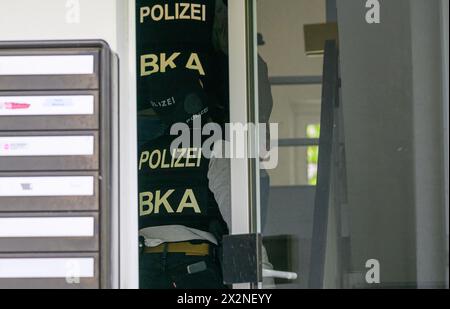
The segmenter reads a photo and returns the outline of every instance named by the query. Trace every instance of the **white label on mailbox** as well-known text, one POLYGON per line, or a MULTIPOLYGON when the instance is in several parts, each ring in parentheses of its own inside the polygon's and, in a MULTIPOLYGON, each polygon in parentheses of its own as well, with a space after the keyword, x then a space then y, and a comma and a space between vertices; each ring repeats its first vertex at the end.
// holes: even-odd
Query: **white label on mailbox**
POLYGON ((89 155, 94 155, 94 136, 42 136, 24 137, 16 136, 14 137, 0 137, 0 157, 16 157, 39 156, 66 156, 89 155))
POLYGON ((75 278, 93 278, 95 275, 95 263, 94 258, 23 258, 1 259, 0 257, 0 278, 7 279, 36 279, 55 278, 53 279, 64 278, 68 279, 75 278))
POLYGON ((19 97, 7 96, 0 96, 0 116, 21 116, 58 115, 90 115, 94 114, 94 96, 90 95, 82 95, 78 96, 23 96, 19 97))
POLYGON ((20 238, 53 237, 57 238, 62 237, 94 237, 94 217, 78 217, 56 218, 51 218, 0 218, 0 238, 20 238))
POLYGON ((94 74, 94 55, 57 55, 55 56, 0 56, 0 75, 9 75, 13 76, 18 75, 75 75, 94 74))
POLYGON ((73 177, 0 177, 0 197, 50 197, 73 196, 94 196, 94 177, 90 176, 75 176, 73 177))

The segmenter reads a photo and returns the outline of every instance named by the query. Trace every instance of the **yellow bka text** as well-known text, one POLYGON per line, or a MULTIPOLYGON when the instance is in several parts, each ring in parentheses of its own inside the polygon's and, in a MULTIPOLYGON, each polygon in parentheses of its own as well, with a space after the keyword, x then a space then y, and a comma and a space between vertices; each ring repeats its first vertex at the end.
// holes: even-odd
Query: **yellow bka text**
MULTIPOLYGON (((140 76, 142 77, 149 76, 156 73, 166 73, 168 69, 176 69, 178 64, 177 65, 177 60, 181 54, 180 52, 174 52, 169 57, 166 53, 154 54, 145 54, 140 57, 140 76)), ((196 71, 202 76, 206 76, 203 66, 197 53, 191 53, 186 63, 181 64, 187 69, 196 71)))
POLYGON ((172 195, 177 191, 172 189, 164 192, 158 189, 155 193, 151 192, 143 192, 139 194, 139 210, 140 216, 148 216, 154 214, 159 214, 163 211, 168 214, 175 214, 173 213, 181 214, 187 210, 192 210, 197 214, 202 214, 193 190, 191 189, 186 189, 181 199, 177 204, 176 207, 173 207, 170 201, 172 195))

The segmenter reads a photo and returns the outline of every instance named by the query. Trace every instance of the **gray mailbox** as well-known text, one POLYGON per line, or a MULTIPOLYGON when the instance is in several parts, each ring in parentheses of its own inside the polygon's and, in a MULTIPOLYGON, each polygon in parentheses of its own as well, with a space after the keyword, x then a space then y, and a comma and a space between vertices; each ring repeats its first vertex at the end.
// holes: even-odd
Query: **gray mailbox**
POLYGON ((65 42, 0 42, 0 288, 111 288, 112 229, 113 181, 113 130, 112 125, 115 81, 113 71, 114 56, 104 41, 87 41, 65 42))

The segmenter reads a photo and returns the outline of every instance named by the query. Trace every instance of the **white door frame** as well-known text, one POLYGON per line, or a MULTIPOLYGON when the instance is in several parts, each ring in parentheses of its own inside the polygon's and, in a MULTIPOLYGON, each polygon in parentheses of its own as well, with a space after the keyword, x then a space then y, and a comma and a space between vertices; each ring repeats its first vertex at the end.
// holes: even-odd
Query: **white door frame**
MULTIPOLYGON (((118 51, 121 59, 120 66, 120 199, 120 254, 119 287, 123 289, 137 289, 139 285, 138 223, 137 140, 136 61, 136 33, 135 0, 117 0, 118 51)), ((250 106, 255 114, 253 121, 257 122, 258 109, 253 102, 257 102, 257 75, 256 34, 252 39, 252 43, 255 48, 255 54, 249 58, 248 51, 249 40, 247 36, 247 1, 256 2, 253 0, 244 1, 229 1, 229 49, 230 71, 230 122, 247 124, 251 118, 250 106), (248 59, 252 59, 254 63, 249 66, 248 59), (253 87, 249 88, 250 79, 253 83, 253 87), (255 92, 249 96, 250 91, 255 92)), ((259 205, 259 161, 252 167, 249 160, 236 159, 231 161, 231 170, 232 234, 246 234, 258 232, 260 226, 255 205, 259 205)), ((257 143, 257 133, 247 138, 245 146, 248 150, 249 142, 257 143)), ((256 18, 253 18, 253 26, 256 30, 256 18)), ((238 286, 242 288, 250 287, 249 285, 238 286)))
MULTIPOLYGON (((256 34, 253 39, 248 37, 248 11, 247 2, 250 1, 254 3, 254 0, 248 0, 244 1, 228 1, 229 17, 229 60, 230 70, 229 74, 230 78, 230 123, 236 123, 247 124, 258 119, 253 119, 252 118, 250 106, 255 105, 251 101, 257 99, 257 81, 255 72, 249 68, 257 69, 257 58, 255 53, 254 57, 249 57, 248 43, 250 39, 254 47, 256 47, 256 34), (253 79, 253 90, 249 82, 249 81, 253 79), (249 64, 249 59, 254 60, 253 64, 249 64), (254 91, 253 95, 249 95, 251 91, 254 91)), ((232 219, 231 234, 235 235, 240 234, 247 234, 257 232, 258 226, 255 221, 254 205, 258 204, 252 196, 259 197, 252 189, 252 183, 256 180, 259 182, 259 169, 252 174, 250 160, 244 159, 231 159, 231 207, 232 219)), ((244 149, 249 149, 249 143, 257 142, 256 137, 249 134, 245 141, 244 149)), ((252 27, 256 28, 256 19, 252 27)), ((256 188, 260 187, 256 184, 256 188)))
MULTIPOLYGON (((257 25, 256 0, 246 0, 244 1, 228 1, 229 66, 230 92, 230 123, 259 124, 258 95, 258 70, 257 37, 256 33, 257 25)), ((260 164, 259 159, 237 159, 231 159, 231 209, 232 225, 230 231, 232 235, 261 233, 260 206, 260 164)), ((244 148, 248 154, 252 148, 258 153, 259 147, 259 129, 253 132, 249 131, 243 145, 236 145, 244 148)), ((238 284, 233 287, 239 289, 247 289, 261 287, 263 285, 238 284)), ((259 252, 255 252, 256 256, 260 256, 259 252)), ((257 251, 262 249, 257 247, 257 251)))
POLYGON ((118 51, 120 56, 120 119, 119 123, 120 129, 119 133, 120 143, 120 202, 119 239, 120 243, 119 264, 119 289, 137 289, 139 285, 139 260, 138 237, 138 191, 137 158, 138 154, 137 147, 137 107, 136 84, 136 55, 135 0, 117 0, 118 51))

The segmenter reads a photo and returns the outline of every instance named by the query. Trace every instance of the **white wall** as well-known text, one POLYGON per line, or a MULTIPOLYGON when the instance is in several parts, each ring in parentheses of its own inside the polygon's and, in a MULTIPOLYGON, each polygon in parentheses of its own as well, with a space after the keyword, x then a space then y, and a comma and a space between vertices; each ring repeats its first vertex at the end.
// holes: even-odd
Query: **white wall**
POLYGON ((381 264, 381 280, 386 284, 412 284, 415 280, 415 244, 413 162, 411 59, 409 0, 384 1, 381 6, 382 24, 370 25, 365 22, 365 1, 339 0, 338 5, 341 57, 342 81, 342 103, 344 112, 345 135, 348 181, 348 200, 351 241, 351 271, 358 272, 365 271, 365 262, 370 259, 378 259, 381 264))
POLYGON ((35 40, 74 39, 102 39, 108 42, 113 49, 116 49, 117 45, 116 12, 116 0, 16 0, 12 1, 6 0, 0 1, 0 41, 13 40, 35 40), (79 7, 79 18, 77 23, 76 12, 79 7))
POLYGON ((368 24, 365 20, 365 1, 339 0, 338 5, 342 72, 342 89, 348 174, 348 199, 350 215, 351 250, 351 271, 365 272, 364 263, 369 259, 378 259, 381 264, 381 282, 386 286, 426 286, 442 284, 445 272, 442 267, 445 254, 442 241, 444 234, 442 217, 444 206, 443 158, 442 109, 440 55, 438 1, 412 0, 381 1, 381 24, 368 24))

